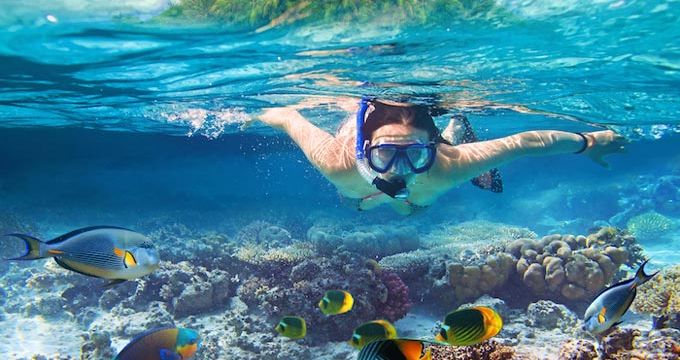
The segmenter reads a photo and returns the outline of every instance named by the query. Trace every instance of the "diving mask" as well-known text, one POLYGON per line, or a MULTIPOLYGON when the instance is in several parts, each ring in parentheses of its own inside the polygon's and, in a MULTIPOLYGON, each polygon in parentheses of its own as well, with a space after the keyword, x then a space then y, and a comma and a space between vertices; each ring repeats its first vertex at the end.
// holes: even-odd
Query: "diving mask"
POLYGON ((430 169, 434 162, 436 153, 436 146, 434 143, 424 144, 420 143, 404 144, 392 144, 386 143, 366 147, 366 156, 370 168, 378 173, 384 174, 395 166, 399 166, 398 173, 404 173, 404 165, 414 173, 417 174, 422 173, 430 169))

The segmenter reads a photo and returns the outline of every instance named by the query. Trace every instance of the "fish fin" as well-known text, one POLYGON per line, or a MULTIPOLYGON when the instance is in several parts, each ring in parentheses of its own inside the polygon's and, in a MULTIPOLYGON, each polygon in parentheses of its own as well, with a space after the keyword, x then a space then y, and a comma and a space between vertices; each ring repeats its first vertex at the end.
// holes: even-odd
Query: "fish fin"
POLYGON ((112 226, 103 226, 94 226, 78 229, 62 235, 58 237, 47 242, 47 244, 55 244, 66 240, 70 238, 85 232, 94 230, 103 229, 113 229, 126 230, 133 231, 128 229, 120 227, 112 226))
POLYGON ((617 321, 619 322, 615 322, 611 327, 612 328, 614 328, 618 326, 624 322, 622 321, 617 321))
POLYGON ((45 243, 38 239, 29 235, 16 233, 3 235, 19 238, 24 241, 26 246, 26 252, 24 255, 14 258, 10 258, 5 260, 30 260, 39 259, 47 256, 41 255, 41 247, 43 247, 45 243))
POLYGON ((603 307, 599 313, 597 317, 597 320, 599 324, 603 324, 606 320, 606 319, 605 315, 607 310, 606 307, 603 307))
POLYGON ((161 360, 182 360, 182 357, 178 354, 177 353, 165 348, 161 349, 160 348, 159 355, 161 360))
POLYGON ((649 259, 643 262, 640 266, 636 273, 632 288, 634 288, 645 283, 651 279, 656 275, 660 272, 658 271, 654 272, 653 274, 649 274, 645 273, 644 268, 647 263, 648 263, 649 259))
POLYGON ((102 287, 106 289, 111 288, 122 283, 126 282, 128 280, 122 279, 115 279, 111 280, 102 286, 102 287))

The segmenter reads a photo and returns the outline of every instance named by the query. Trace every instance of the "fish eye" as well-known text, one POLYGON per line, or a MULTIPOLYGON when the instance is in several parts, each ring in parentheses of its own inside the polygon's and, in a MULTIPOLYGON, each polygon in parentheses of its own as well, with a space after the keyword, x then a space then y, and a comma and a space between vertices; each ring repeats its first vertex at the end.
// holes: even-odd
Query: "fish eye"
POLYGON ((329 302, 325 297, 322 301, 322 305, 325 309, 328 306, 329 302))
POLYGON ((441 329, 439 333, 440 333, 440 336, 446 340, 448 337, 446 331, 443 329, 441 329))
POLYGON ((355 344, 358 344, 359 342, 359 337, 356 335, 355 334, 352 338, 352 342, 355 344))

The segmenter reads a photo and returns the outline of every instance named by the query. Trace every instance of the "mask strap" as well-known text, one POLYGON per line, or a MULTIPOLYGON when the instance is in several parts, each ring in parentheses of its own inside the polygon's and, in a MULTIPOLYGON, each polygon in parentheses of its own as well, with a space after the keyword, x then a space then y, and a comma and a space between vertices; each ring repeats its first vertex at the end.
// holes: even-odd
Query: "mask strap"
POLYGON ((365 96, 361 99, 359 111, 357 112, 356 123, 356 134, 357 132, 355 150, 357 160, 363 160, 365 157, 365 148, 363 132, 363 128, 365 117, 370 101, 373 99, 365 96))

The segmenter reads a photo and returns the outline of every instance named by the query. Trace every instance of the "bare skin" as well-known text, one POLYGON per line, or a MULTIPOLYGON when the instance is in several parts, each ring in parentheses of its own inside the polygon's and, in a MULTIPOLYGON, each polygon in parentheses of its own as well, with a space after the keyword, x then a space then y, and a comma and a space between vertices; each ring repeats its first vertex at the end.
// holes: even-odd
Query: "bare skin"
MULTIPOLYGON (((275 128, 285 131, 301 149, 307 158, 338 190, 344 197, 362 199, 359 205, 360 210, 367 210, 383 204, 389 204, 397 213, 408 214, 412 211, 410 204, 426 206, 435 202, 444 193, 484 172, 525 156, 542 156, 578 152, 583 146, 583 137, 570 132, 547 130, 524 132, 497 139, 457 145, 437 144, 435 163, 429 171, 421 174, 412 174, 407 181, 410 192, 407 202, 402 199, 394 199, 385 194, 380 193, 362 177, 356 167, 355 151, 356 125, 354 121, 346 121, 335 136, 319 128, 307 120, 296 110, 300 107, 269 108, 259 116, 259 120, 275 128)), ((581 154, 589 157, 602 166, 608 166, 603 157, 609 154, 623 152, 626 139, 610 130, 584 133, 588 141, 587 149, 581 154)), ((430 139, 425 131, 401 124, 389 124, 379 128, 372 134, 371 144, 386 143, 408 144, 416 142, 427 143, 430 139)), ((335 103, 343 109, 354 113, 358 110, 357 100, 335 103)), ((442 137, 453 140, 456 124, 452 121, 442 133, 442 137)), ((378 176, 388 178, 393 175, 389 172, 378 176)))

